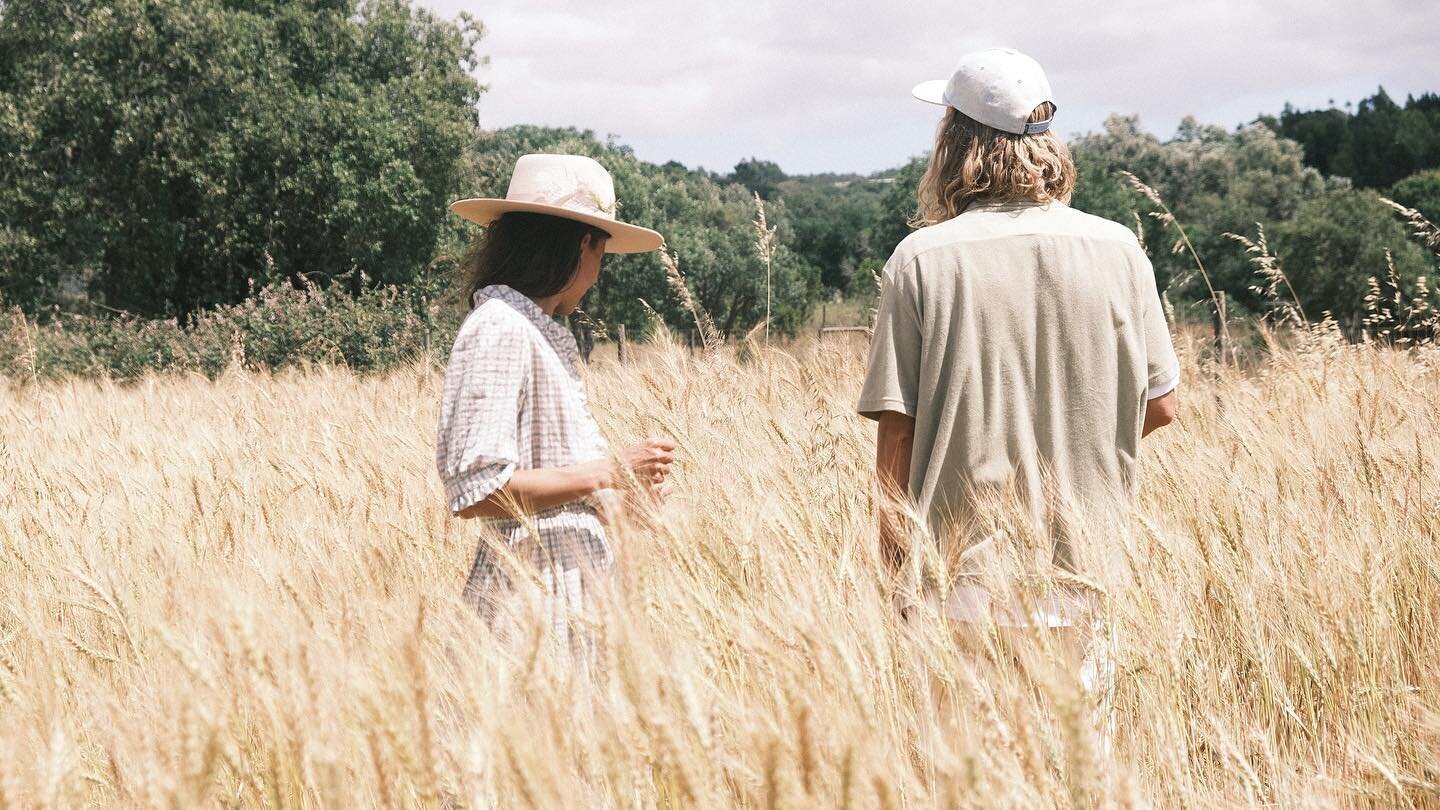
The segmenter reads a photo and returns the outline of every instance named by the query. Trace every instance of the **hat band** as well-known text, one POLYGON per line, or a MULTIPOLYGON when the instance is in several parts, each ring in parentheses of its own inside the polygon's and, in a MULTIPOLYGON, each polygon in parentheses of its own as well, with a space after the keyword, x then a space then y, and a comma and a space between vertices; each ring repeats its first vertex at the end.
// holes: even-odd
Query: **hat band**
POLYGON ((588 183, 583 180, 574 184, 568 193, 562 193, 553 185, 549 188, 528 193, 512 191, 506 198, 513 201, 548 205, 612 219, 615 218, 618 201, 613 198, 607 200, 588 183))

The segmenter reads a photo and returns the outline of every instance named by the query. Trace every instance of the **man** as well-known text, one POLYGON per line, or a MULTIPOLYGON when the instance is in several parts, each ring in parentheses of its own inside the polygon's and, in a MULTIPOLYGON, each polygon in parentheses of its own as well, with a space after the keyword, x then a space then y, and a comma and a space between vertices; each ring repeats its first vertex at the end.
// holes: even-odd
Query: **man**
MULTIPOLYGON (((919 193, 918 229, 900 244, 887 264, 859 412, 878 421, 877 474, 883 494, 881 541, 887 559, 898 562, 912 548, 902 515, 910 507, 921 520, 921 536, 981 561, 987 546, 1013 544, 1018 533, 981 526, 976 517, 980 502, 1009 496, 1030 511, 1035 535, 1046 539, 1055 568, 1076 570, 1076 549, 1071 547, 1086 525, 1073 519, 1133 494, 1141 437, 1175 419, 1179 370, 1149 261, 1128 228, 1068 208, 1076 173, 1066 146, 1049 129, 1056 108, 1046 76, 1034 60, 1011 49, 992 49, 966 55, 950 79, 923 83, 913 90, 919 99, 947 107, 919 193)), ((954 620, 1064 627, 1093 612, 1094 603, 1082 591, 1052 590, 1043 602, 1023 604, 964 581, 931 594, 954 620)))

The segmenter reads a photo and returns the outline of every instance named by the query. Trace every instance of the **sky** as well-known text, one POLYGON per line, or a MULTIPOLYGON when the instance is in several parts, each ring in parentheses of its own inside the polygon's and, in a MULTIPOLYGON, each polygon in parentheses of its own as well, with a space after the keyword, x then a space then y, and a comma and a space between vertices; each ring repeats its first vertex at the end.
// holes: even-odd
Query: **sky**
POLYGON ((909 89, 922 80, 947 78, 961 55, 986 46, 1015 47, 1037 59, 1047 71, 1059 110, 1054 127, 1065 136, 1097 130, 1110 113, 1138 114, 1145 129, 1167 138, 1186 114, 1228 128, 1280 110, 1287 101, 1303 109, 1361 100, 1382 86, 1400 102, 1409 93, 1440 92, 1440 0, 1296 0, 1183 2, 962 0, 909 0, 899 3, 781 0, 611 0, 415 0, 445 17, 468 11, 488 28, 479 50, 492 60, 476 77, 489 87, 480 104, 479 120, 486 129, 522 123, 590 129, 631 146, 642 160, 726 171, 748 156, 772 160, 788 173, 871 172, 894 167, 927 150, 941 110, 910 98, 909 89))

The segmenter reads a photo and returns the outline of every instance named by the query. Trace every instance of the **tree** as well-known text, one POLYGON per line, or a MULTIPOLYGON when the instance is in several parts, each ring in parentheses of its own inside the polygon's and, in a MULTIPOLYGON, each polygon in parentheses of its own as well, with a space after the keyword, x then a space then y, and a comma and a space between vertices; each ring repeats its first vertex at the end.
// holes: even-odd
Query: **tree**
MULTIPOLYGON (((1106 121, 1103 132, 1082 136, 1070 144, 1082 176, 1076 190, 1078 205, 1131 226, 1134 216, 1122 216, 1113 183, 1120 170, 1131 171, 1158 191, 1183 225, 1217 288, 1226 290, 1238 310, 1259 309, 1262 303, 1250 289, 1254 284, 1253 265, 1226 233, 1253 233, 1257 221, 1269 229, 1293 216, 1302 203, 1323 193, 1328 183, 1318 172, 1304 165, 1301 145, 1279 137, 1265 126, 1253 125, 1234 132, 1186 119, 1168 142, 1142 130, 1137 117, 1113 116, 1106 121)), ((1147 216, 1152 207, 1133 192, 1131 208, 1142 216, 1152 257, 1162 287, 1177 282, 1172 292, 1176 303, 1201 300, 1209 296, 1188 255, 1171 250, 1178 233, 1147 216)))
POLYGON ((1306 164, 1327 175, 1336 174, 1336 164, 1345 148, 1349 116, 1345 111, 1334 108, 1304 112, 1297 110, 1287 103, 1278 119, 1261 120, 1266 125, 1278 134, 1299 142, 1304 150, 1304 159, 1306 164))
POLYGON ((928 155, 912 159, 894 173, 892 180, 884 194, 881 207, 881 219, 875 226, 874 244, 878 254, 888 259, 896 247, 912 230, 909 223, 918 209, 918 188, 928 164, 928 155))
POLYGON ((1107 165, 1100 159, 1083 152, 1078 152, 1073 155, 1077 170, 1076 188, 1070 204, 1076 209, 1132 227, 1135 222, 1139 201, 1133 190, 1129 188, 1116 169, 1107 165))
POLYGON ((882 219, 882 202, 889 185, 880 179, 859 177, 841 180, 821 178, 791 179, 780 185, 780 194, 794 231, 793 249, 804 260, 820 269, 822 285, 828 290, 843 293, 870 289, 871 284, 859 276, 861 267, 868 261, 879 257, 872 231, 882 219))
POLYGON ((1356 323, 1365 313, 1365 298, 1371 276, 1382 279, 1387 277, 1386 251, 1391 251, 1398 279, 1407 289, 1430 268, 1427 255, 1410 239, 1403 224, 1373 191, 1342 188, 1330 191, 1302 204, 1293 217, 1271 228, 1272 243, 1305 308, 1313 316, 1328 310, 1344 324, 1356 323))
POLYGON ((765 200, 774 199, 780 183, 787 177, 776 163, 752 158, 737 163, 729 180, 740 184, 753 193, 757 193, 765 200))
POLYGON ((1440 169, 1431 169, 1416 173, 1396 183, 1389 194, 1392 199, 1401 204, 1417 210, 1433 223, 1440 223, 1440 169))
POLYGON ((1280 134, 1303 144, 1306 164, 1326 174, 1347 177, 1360 187, 1384 189, 1416 171, 1440 167, 1440 96, 1429 93, 1417 97, 1407 97, 1403 105, 1397 104, 1382 87, 1372 96, 1359 102, 1353 113, 1335 108, 1320 110, 1300 111, 1287 104, 1278 121, 1272 119, 1266 123, 1280 134))
POLYGON ((343 281, 356 293, 364 277, 375 283, 406 281, 430 259, 473 127, 481 88, 471 76, 482 27, 470 18, 448 23, 401 0, 269 0, 243 3, 232 0, 11 0, 0 6, 0 152, 6 157, 0 207, 6 227, 0 239, 0 291, 33 309, 88 293, 94 302, 147 315, 188 318, 197 308, 244 299, 255 283, 290 280, 343 281))

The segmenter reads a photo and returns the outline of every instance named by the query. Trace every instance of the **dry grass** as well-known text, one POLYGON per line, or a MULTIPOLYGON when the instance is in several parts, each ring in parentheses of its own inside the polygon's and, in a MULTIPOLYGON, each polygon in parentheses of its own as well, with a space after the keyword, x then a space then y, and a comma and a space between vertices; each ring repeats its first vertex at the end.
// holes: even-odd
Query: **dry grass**
POLYGON ((0 806, 154 805, 777 806, 1322 806, 1435 806, 1440 800, 1440 386, 1440 352, 1383 350, 1314 340, 1249 372, 1201 370, 1188 361, 1183 422, 1147 441, 1142 502, 1135 530, 1107 539, 1137 561, 1136 578, 1114 604, 1119 657, 1116 752, 1108 761, 1083 718, 1077 685, 1059 670, 1038 666, 1027 683, 980 648, 964 652, 932 615, 902 627, 888 604, 872 545, 871 430, 851 413, 862 362, 854 345, 694 356, 658 347, 625 368, 602 360, 591 374, 593 406, 614 441, 670 432, 683 448, 677 495, 655 531, 622 537, 616 599, 598 617, 605 670, 588 682, 531 635, 500 646, 457 600, 475 542, 474 527, 446 519, 430 461, 439 372, 426 367, 361 378, 344 371, 145 380, 133 387, 81 382, 0 389, 0 806))

